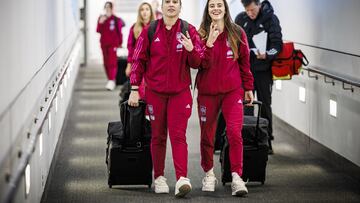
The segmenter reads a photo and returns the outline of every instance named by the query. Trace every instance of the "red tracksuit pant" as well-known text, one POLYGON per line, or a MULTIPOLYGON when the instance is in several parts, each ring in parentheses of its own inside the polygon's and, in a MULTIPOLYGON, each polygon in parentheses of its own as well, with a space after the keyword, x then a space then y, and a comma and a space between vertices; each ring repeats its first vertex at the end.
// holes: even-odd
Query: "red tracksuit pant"
POLYGON ((186 138, 186 130, 189 118, 191 114, 192 106, 192 98, 190 89, 184 91, 178 94, 169 96, 156 93, 146 88, 146 94, 147 108, 150 118, 152 131, 151 150, 155 179, 160 176, 164 176, 167 138, 167 131, 169 134, 172 150, 173 161, 176 173, 176 178, 178 179, 182 176, 187 178, 188 152, 186 138))
POLYGON ((116 53, 117 47, 115 46, 102 46, 103 57, 103 61, 105 69, 105 70, 108 80, 114 80, 116 79, 117 69, 117 51, 116 53))
POLYGON ((235 172, 242 176, 243 160, 243 145, 241 133, 243 120, 243 106, 242 102, 243 98, 243 89, 238 89, 225 94, 213 95, 198 95, 198 110, 201 132, 201 166, 205 172, 209 171, 213 166, 214 139, 217 121, 220 109, 221 109, 225 119, 226 125, 226 133, 229 143, 229 152, 231 167, 231 172, 235 172))

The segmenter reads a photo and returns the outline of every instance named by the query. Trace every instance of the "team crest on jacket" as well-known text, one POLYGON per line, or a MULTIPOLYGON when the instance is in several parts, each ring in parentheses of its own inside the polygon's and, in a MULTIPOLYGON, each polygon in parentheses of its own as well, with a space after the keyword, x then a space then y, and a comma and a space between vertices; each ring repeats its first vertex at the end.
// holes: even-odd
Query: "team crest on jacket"
POLYGON ((150 115, 149 117, 151 118, 149 119, 154 121, 155 120, 155 116, 152 114, 154 114, 154 110, 152 105, 148 105, 148 111, 150 115))
POLYGON ((200 105, 200 118, 201 122, 206 122, 206 106, 200 105))
POLYGON ((181 40, 181 33, 179 32, 176 33, 176 38, 179 43, 177 44, 176 48, 176 52, 182 52, 183 46, 179 41, 181 40))
POLYGON ((176 38, 178 41, 181 40, 181 32, 177 32, 176 34, 176 38))
POLYGON ((200 112, 201 116, 205 116, 206 114, 206 106, 200 105, 200 112))
POLYGON ((110 23, 110 30, 114 30, 115 26, 115 20, 111 20, 110 23))

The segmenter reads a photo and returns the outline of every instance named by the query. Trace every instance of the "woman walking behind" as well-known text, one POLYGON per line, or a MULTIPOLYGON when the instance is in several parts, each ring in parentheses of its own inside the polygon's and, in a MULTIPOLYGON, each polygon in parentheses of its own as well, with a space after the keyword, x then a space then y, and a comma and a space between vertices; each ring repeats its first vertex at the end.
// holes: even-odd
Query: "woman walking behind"
POLYGON ((112 91, 116 85, 115 80, 117 72, 117 48, 122 46, 122 28, 124 24, 122 19, 117 17, 113 13, 113 4, 110 2, 106 2, 104 7, 105 11, 105 15, 101 15, 98 20, 97 32, 101 34, 100 41, 101 46, 103 55, 104 66, 108 81, 105 87, 108 90, 112 91))
POLYGON ((249 48, 245 32, 238 26, 232 22, 228 6, 227 1, 223 0, 208 0, 207 4, 204 11, 203 18, 199 31, 200 36, 203 40, 204 48, 204 56, 202 62, 201 68, 198 73, 197 79, 198 97, 198 110, 201 133, 201 165, 205 173, 202 189, 204 191, 215 191, 216 179, 213 168, 214 139, 216 127, 216 121, 221 109, 227 125, 226 133, 230 146, 229 154, 230 158, 232 177, 232 195, 237 196, 242 196, 248 193, 247 189, 244 182, 241 178, 243 162, 243 146, 241 133, 243 118, 243 103, 244 99, 248 101, 250 106, 253 100, 253 77, 250 71, 249 48))
MULTIPOLYGON (((127 67, 125 73, 126 71, 126 76, 130 77, 131 70, 132 58, 134 53, 136 42, 140 35, 140 34, 144 27, 148 25, 151 21, 155 20, 151 5, 149 3, 145 2, 139 5, 137 20, 136 22, 130 29, 127 46, 128 52, 127 67)), ((145 99, 145 93, 144 80, 142 80, 142 82, 139 88, 139 94, 141 99, 145 99)))

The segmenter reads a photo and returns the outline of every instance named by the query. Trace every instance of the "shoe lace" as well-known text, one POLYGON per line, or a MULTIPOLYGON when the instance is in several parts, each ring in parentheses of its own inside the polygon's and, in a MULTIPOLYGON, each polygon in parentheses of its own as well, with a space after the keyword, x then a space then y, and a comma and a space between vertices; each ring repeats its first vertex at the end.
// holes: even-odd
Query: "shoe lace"
POLYGON ((215 178, 217 177, 206 175, 203 179, 203 184, 207 186, 213 184, 213 183, 215 179, 215 186, 218 182, 219 181, 215 178))

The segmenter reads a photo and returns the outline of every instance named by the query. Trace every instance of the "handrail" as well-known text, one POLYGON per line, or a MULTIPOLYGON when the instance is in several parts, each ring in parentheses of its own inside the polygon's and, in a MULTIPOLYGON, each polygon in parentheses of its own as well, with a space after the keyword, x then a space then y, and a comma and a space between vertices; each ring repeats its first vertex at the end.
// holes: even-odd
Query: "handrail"
POLYGON ((349 90, 352 92, 354 92, 354 87, 356 87, 360 88, 360 82, 355 81, 342 77, 332 74, 328 72, 323 71, 313 66, 310 66, 306 68, 303 67, 302 69, 308 71, 308 77, 311 78, 315 78, 316 80, 318 79, 318 75, 311 75, 311 73, 319 74, 324 76, 324 82, 326 83, 330 83, 333 85, 335 85, 335 80, 338 81, 340 81, 344 90, 349 90), (345 87, 345 84, 350 85, 350 87, 345 87), (326 80, 329 78, 331 81, 326 80))
POLYGON ((54 51, 45 59, 45 61, 28 82, 18 93, 6 107, 4 111, 2 112, 0 112, 0 119, 1 121, 6 114, 8 109, 12 108, 14 104, 15 104, 17 100, 20 96, 22 94, 23 94, 27 87, 28 88, 30 85, 32 80, 36 77, 39 72, 41 72, 49 60, 54 54, 55 52, 59 50, 62 45, 63 47, 63 45, 68 38, 73 34, 71 33, 65 37, 58 47, 56 47, 54 51))
MULTIPOLYGON (((323 50, 327 51, 341 54, 355 57, 360 57, 360 55, 355 54, 347 52, 331 49, 323 47, 312 45, 307 44, 299 42, 294 42, 294 44, 296 44, 309 47, 323 50)), ((290 40, 284 40, 287 41, 292 41, 290 40)))
MULTIPOLYGON (((324 76, 324 82, 332 84, 334 87, 335 83, 335 80, 341 82, 342 84, 342 88, 345 90, 349 90, 354 93, 354 87, 356 87, 360 88, 360 82, 355 81, 342 77, 323 71, 316 67, 312 66, 308 66, 308 68, 304 68, 304 67, 301 69, 308 71, 308 77, 310 78, 314 78, 318 81, 318 77, 317 73, 324 76), (345 87, 346 84, 351 86, 349 87, 345 87), (331 81, 326 80, 330 77, 331 81), (315 75, 311 75, 311 73, 315 73, 315 75)), ((340 51, 322 47, 307 44, 298 42, 294 42, 294 44, 296 44, 313 48, 320 49, 349 56, 358 57, 360 57, 360 55, 357 55, 352 53, 340 51)))
POLYGON ((57 75, 55 80, 51 86, 54 89, 49 89, 48 94, 45 98, 45 103, 47 104, 45 107, 41 106, 39 114, 33 120, 34 124, 33 128, 27 133, 27 137, 30 141, 25 150, 21 155, 20 159, 14 174, 8 178, 8 186, 3 194, 3 198, 1 202, 7 203, 12 201, 15 194, 20 181, 24 173, 25 169, 31 158, 34 151, 35 151, 36 145, 39 135, 52 106, 54 100, 60 87, 73 59, 73 54, 80 48, 76 42, 77 42, 79 38, 79 33, 67 59, 60 71, 57 75))

